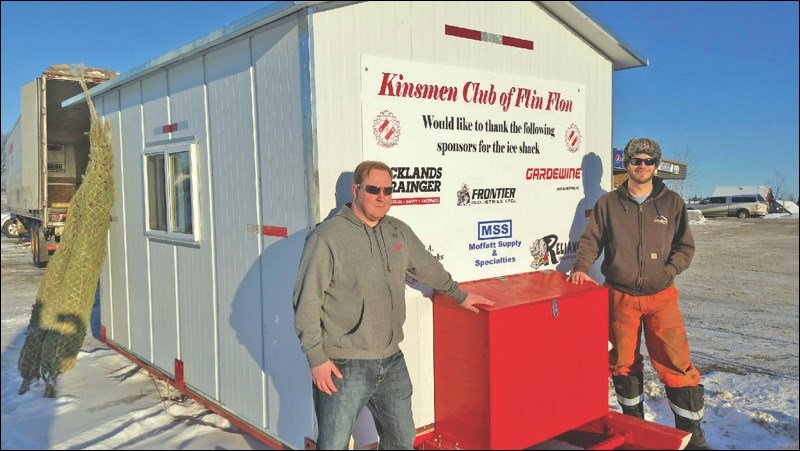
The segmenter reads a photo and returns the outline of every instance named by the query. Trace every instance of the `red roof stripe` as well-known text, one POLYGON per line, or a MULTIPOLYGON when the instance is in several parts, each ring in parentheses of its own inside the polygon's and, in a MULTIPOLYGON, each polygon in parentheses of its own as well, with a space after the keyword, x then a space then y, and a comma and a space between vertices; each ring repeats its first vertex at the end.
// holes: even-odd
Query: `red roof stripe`
POLYGON ((476 30, 450 25, 445 25, 445 35, 486 42, 496 43, 512 47, 530 50, 534 50, 534 41, 508 36, 498 35, 493 33, 483 32, 476 30))

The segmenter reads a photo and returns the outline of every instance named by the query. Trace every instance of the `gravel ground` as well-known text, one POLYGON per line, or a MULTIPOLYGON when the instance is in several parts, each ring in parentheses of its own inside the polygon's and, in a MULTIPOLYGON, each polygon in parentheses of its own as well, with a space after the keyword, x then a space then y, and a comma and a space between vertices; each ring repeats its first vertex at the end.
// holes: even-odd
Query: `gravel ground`
POLYGON ((691 267, 679 276, 676 283, 681 293, 681 307, 689 336, 693 358, 701 373, 716 371, 744 374, 755 372, 798 379, 798 248, 798 216, 784 218, 748 219, 728 218, 710 219, 691 225, 696 243, 696 253, 691 267))

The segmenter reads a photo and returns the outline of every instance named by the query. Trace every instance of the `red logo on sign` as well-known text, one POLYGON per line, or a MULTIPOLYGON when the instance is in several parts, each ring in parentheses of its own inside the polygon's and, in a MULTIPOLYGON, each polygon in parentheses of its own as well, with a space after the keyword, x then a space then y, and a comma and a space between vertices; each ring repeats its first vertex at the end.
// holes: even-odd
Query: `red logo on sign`
POLYGON ((568 150, 573 153, 577 151, 580 147, 582 137, 578 128, 575 124, 571 124, 567 129, 565 133, 565 142, 568 150))
POLYGON ((399 121, 395 115, 388 111, 382 111, 375 119, 373 123, 373 133, 379 146, 389 148, 393 147, 398 144, 401 130, 399 121))

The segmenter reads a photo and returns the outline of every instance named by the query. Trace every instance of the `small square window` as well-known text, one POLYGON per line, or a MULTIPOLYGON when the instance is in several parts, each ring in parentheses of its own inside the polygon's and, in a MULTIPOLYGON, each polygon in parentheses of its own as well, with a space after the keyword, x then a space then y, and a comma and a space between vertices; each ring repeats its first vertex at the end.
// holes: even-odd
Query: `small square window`
POLYGON ((147 204, 147 231, 181 240, 191 239, 198 240, 195 223, 195 215, 197 211, 195 166, 196 154, 195 145, 183 143, 145 149, 147 204))

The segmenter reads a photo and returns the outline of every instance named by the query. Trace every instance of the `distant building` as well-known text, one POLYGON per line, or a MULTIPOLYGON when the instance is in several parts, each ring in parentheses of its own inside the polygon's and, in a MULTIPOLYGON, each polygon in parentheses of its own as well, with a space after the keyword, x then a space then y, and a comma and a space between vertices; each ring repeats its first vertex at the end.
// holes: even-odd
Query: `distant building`
POLYGON ((782 208, 784 212, 796 215, 800 214, 800 209, 796 203, 790 200, 777 200, 777 202, 782 208))

